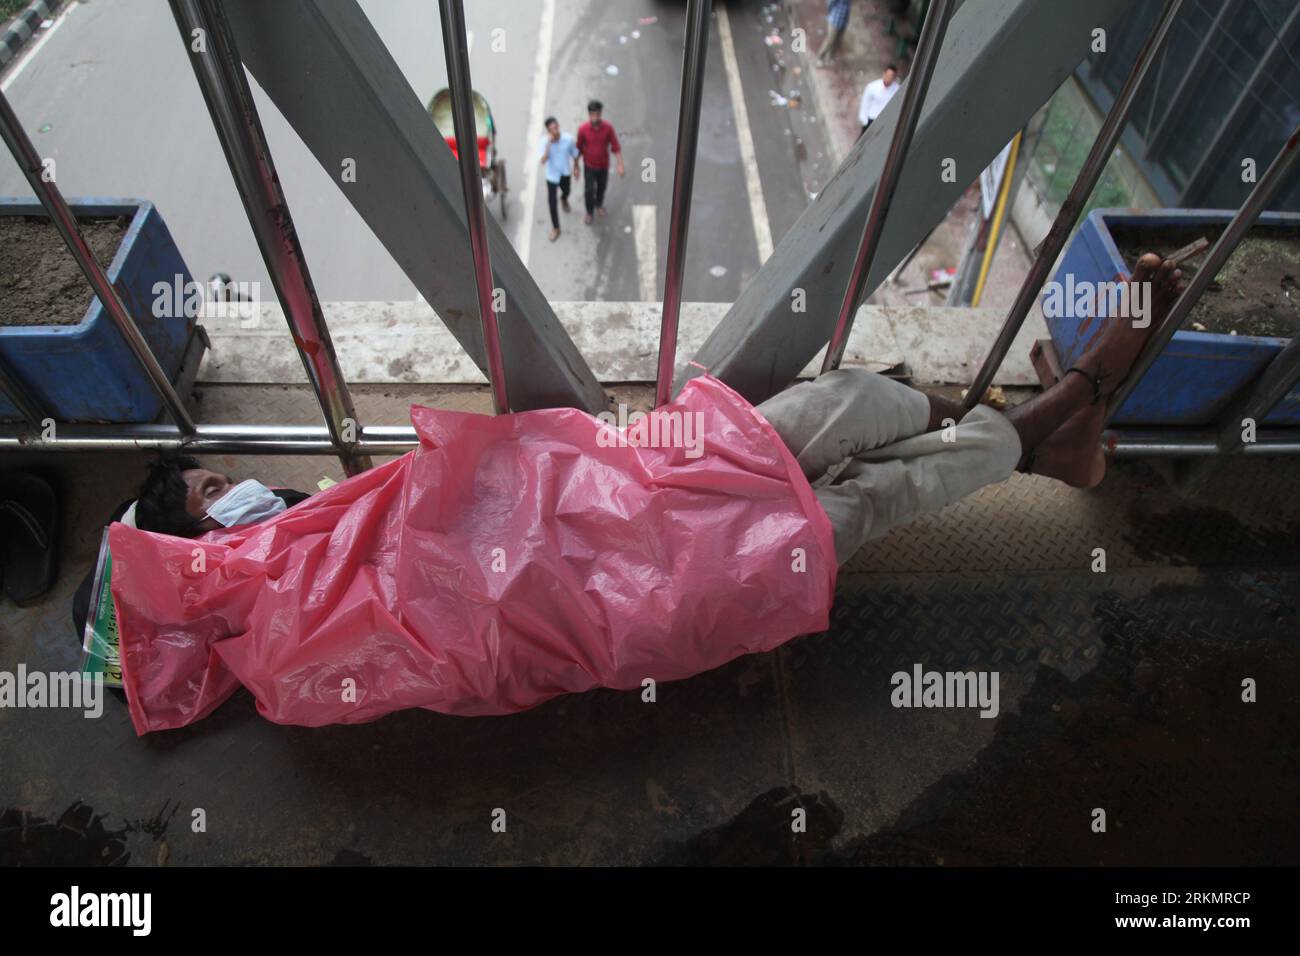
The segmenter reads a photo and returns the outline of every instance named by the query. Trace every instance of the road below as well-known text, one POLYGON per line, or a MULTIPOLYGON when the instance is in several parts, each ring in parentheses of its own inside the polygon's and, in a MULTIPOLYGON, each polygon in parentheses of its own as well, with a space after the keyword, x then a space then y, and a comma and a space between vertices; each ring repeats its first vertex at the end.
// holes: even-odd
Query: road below
MULTIPOLYGON (((474 84, 492 106, 511 185, 504 227, 550 299, 639 300, 662 297, 686 3, 666 0, 476 0, 467 6, 474 84), (611 176, 605 217, 583 226, 580 182, 560 240, 550 243, 544 179, 536 167, 544 116, 553 114, 574 133, 592 96, 601 99, 623 143, 628 176, 611 176)), ((42 156, 53 158, 64 195, 145 197, 157 204, 197 279, 221 270, 242 281, 260 281, 269 297, 267 276, 167 5, 163 0, 100 0, 92 4, 70 3, 51 29, 12 66, 0 82, 42 156)), ((711 22, 684 294, 689 301, 731 301, 760 265, 760 250, 778 242, 832 170, 806 100, 801 113, 773 104, 776 74, 764 36, 772 30, 774 8, 734 1, 719 7, 711 22)), ((414 300, 416 291, 254 81, 255 96, 319 295, 326 300, 414 300)), ((422 102, 446 84, 437 4, 422 0, 362 0, 362 7, 422 102)), ((30 191, 10 156, 0 157, 0 195, 29 196, 30 191)))

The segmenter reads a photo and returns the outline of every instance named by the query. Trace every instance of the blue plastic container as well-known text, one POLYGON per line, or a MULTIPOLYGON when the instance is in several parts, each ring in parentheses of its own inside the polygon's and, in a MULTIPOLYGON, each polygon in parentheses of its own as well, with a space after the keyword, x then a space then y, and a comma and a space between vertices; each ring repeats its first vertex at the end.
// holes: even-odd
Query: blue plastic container
MULTIPOLYGON (((162 410, 162 403, 114 323, 87 286, 87 310, 80 324, 54 326, 0 327, 0 354, 45 412, 58 421, 137 423, 154 421, 162 410)), ((130 217, 130 224, 106 272, 165 372, 175 379, 196 319, 180 314, 162 317, 154 315, 155 283, 164 282, 172 288, 179 279, 182 290, 192 280, 162 218, 152 203, 140 199, 70 199, 68 203, 79 220, 130 217)), ((34 200, 0 198, 0 215, 46 217, 45 209, 34 200)), ((0 419, 17 420, 20 416, 13 404, 0 394, 0 419)))
MULTIPOLYGON (((1122 425, 1204 425, 1216 422, 1237 393, 1252 382, 1286 344, 1288 339, 1178 331, 1113 419, 1122 425)), ((1171 228, 1227 225, 1234 213, 1230 210, 1163 210, 1101 209, 1091 212, 1071 241, 1053 280, 1064 284, 1071 272, 1075 283, 1111 281, 1128 270, 1112 235, 1113 228, 1165 230, 1171 228)), ((1064 367, 1071 365, 1083 351, 1078 316, 1044 316, 1064 367)), ((1300 387, 1296 388, 1265 416, 1263 425, 1300 425, 1300 387)), ((1300 227, 1300 213, 1263 213, 1254 227, 1300 227)))

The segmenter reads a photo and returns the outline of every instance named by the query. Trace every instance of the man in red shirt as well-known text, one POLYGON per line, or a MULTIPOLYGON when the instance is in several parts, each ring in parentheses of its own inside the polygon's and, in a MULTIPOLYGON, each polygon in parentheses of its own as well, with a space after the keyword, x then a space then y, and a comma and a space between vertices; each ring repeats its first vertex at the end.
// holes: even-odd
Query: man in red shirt
POLYGON ((612 125, 602 119, 603 104, 598 100, 591 100, 588 105, 589 121, 579 127, 576 143, 582 162, 586 167, 587 179, 584 192, 586 210, 585 223, 591 224, 594 212, 605 216, 604 197, 609 173, 609 153, 613 152, 619 177, 626 175, 619 141, 612 125))

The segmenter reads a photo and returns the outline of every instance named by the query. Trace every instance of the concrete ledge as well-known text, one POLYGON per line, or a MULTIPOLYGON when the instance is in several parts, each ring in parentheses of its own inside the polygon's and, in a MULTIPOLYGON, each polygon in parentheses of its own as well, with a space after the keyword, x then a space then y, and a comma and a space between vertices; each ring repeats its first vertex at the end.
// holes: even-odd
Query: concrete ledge
MULTIPOLYGON (((322 305, 346 377, 350 383, 413 383, 468 384, 485 382, 481 373, 427 304, 415 302, 335 302, 322 305)), ((1003 309, 863 306, 855 322, 844 364, 882 370, 904 364, 919 384, 965 384, 974 375, 1004 318, 1003 309)), ((657 303, 555 302, 554 311, 601 382, 649 382, 654 380, 661 306, 657 303)), ((208 314, 200 318, 213 343, 198 377, 202 383, 298 383, 306 380, 279 305, 264 305, 250 318, 208 314)), ((678 352, 680 369, 731 307, 730 303, 685 303, 682 308, 678 352)), ((1030 315, 995 382, 1004 385, 1032 385, 1038 382, 1027 357, 1033 340, 1047 335, 1040 316, 1030 315)), ((821 353, 802 370, 805 377, 817 374, 821 353)), ((507 336, 512 325, 508 313, 502 315, 502 328, 507 336)))

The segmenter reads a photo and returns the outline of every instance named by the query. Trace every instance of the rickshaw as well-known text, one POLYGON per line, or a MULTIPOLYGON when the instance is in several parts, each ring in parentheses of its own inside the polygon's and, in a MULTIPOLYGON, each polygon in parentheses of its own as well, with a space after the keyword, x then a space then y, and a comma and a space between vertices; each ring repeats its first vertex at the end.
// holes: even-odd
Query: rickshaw
MULTIPOLYGON (((502 220, 507 217, 506 201, 508 192, 505 160, 497 156, 496 141, 496 127, 488 102, 476 91, 472 93, 477 141, 477 146, 484 202, 489 204, 494 197, 499 196, 502 220)), ((458 159, 458 148, 455 133, 450 90, 445 88, 436 93, 429 103, 428 109, 436 127, 458 159)))

